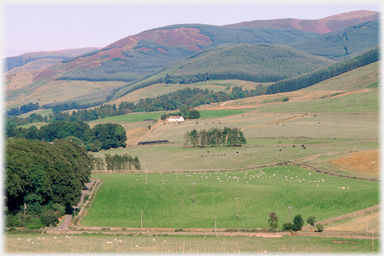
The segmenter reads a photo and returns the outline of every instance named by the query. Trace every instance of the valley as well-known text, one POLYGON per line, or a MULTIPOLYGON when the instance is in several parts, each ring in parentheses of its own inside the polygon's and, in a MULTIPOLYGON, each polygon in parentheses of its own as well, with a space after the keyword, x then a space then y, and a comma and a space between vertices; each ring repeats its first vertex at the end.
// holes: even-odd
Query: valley
MULTIPOLYGON (((5 251, 11 253, 33 252, 42 253, 98 253, 102 252, 175 253, 367 253, 371 251, 371 240, 375 242, 375 252, 379 252, 381 240, 379 193, 381 184, 380 159, 380 61, 377 39, 378 22, 365 17, 369 13, 362 12, 366 20, 356 23, 344 20, 342 27, 338 16, 327 26, 297 20, 290 28, 276 28, 277 24, 286 26, 286 19, 268 23, 252 22, 221 26, 197 24, 174 25, 146 31, 117 41, 103 48, 66 58, 47 67, 29 70, 19 67, 6 74, 6 124, 7 158, 15 160, 6 163, 7 182, 18 186, 6 186, 7 195, 13 200, 7 207, 5 251), (87 196, 79 207, 72 206, 82 190, 87 196), (65 203, 65 212, 58 213, 54 200, 65 203), (97 184, 87 189, 80 189, 86 180, 97 184), (25 104, 37 102, 37 109, 29 111, 25 104), (340 35, 348 36, 347 54, 340 35), (184 121, 170 121, 168 116, 183 116, 184 121), (271 213, 276 213, 278 225, 273 228, 271 213), (21 115, 9 115, 11 109, 24 110, 21 115), (308 217, 316 217, 315 225, 309 225, 308 217), (292 225, 298 225, 298 215, 302 218, 300 227, 296 230, 292 225), (28 215, 23 210, 24 201, 28 202, 28 215), (70 226, 62 224, 71 216, 70 226), (59 187, 62 199, 54 193, 59 187)), ((345 18, 356 17, 349 13, 345 18)))

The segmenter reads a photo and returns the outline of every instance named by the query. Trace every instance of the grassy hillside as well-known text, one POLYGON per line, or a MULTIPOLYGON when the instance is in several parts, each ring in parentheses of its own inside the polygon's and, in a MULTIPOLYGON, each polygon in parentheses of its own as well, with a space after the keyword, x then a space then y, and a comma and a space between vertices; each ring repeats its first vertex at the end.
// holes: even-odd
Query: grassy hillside
MULTIPOLYGON (((277 111, 284 111, 285 107, 297 105, 295 111, 302 112, 307 111, 299 107, 305 105, 305 109, 309 108, 316 111, 317 107, 323 110, 327 110, 328 113, 342 110, 337 108, 324 105, 322 100, 337 97, 333 100, 329 101, 329 103, 334 102, 335 104, 339 100, 343 100, 345 96, 349 94, 360 101, 355 103, 362 103, 360 96, 367 97, 364 103, 370 105, 372 99, 377 105, 379 96, 378 94, 379 90, 373 90, 379 87, 379 82, 380 62, 374 62, 374 63, 355 69, 313 85, 296 91, 247 98, 229 102, 225 106, 229 108, 232 107, 250 107, 266 109, 274 109, 277 111), (289 98, 288 102, 282 103, 283 98, 289 98), (316 105, 316 107, 311 107, 311 105, 316 105)), ((352 104, 347 112, 353 112, 357 110, 352 104)), ((375 108, 370 110, 374 113, 379 112, 376 104, 375 108)), ((347 107, 341 107, 345 111, 347 107)), ((293 108, 288 108, 292 111, 293 111, 293 108)))
POLYGON ((288 45, 296 49, 313 55, 335 60, 349 58, 364 52, 374 47, 379 45, 379 20, 375 20, 357 24, 339 31, 329 33, 322 35, 303 41, 288 45))

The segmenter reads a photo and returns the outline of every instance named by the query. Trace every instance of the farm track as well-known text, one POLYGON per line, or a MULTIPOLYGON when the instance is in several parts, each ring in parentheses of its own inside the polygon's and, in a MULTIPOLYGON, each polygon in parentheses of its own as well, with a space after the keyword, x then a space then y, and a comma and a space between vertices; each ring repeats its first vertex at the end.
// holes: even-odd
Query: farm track
POLYGON ((145 140, 145 138, 147 138, 160 123, 158 122, 156 123, 154 123, 156 124, 152 126, 151 129, 147 129, 149 130, 145 132, 145 133, 133 144, 138 145, 139 142, 145 140))

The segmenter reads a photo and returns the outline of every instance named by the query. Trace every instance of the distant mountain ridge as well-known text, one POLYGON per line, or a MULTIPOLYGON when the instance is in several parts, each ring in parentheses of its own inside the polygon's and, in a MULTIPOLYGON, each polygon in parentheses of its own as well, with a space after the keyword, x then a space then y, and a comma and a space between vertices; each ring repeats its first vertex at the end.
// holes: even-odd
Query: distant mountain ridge
MULTIPOLYGON (((86 47, 84 48, 79 48, 69 49, 54 51, 48 51, 30 52, 22 54, 18 56, 11 57, 5 58, 5 63, 4 67, 6 72, 10 71, 15 68, 23 66, 32 62, 36 62, 34 67, 26 70, 38 69, 43 67, 47 65, 51 65, 60 61, 64 59, 71 58, 82 54, 100 49, 100 47, 86 47), (45 64, 44 62, 40 60, 45 60, 45 64)), ((18 69, 19 72, 24 69, 18 69)))
MULTIPOLYGON (((290 28, 250 27, 234 27, 216 26, 201 24, 179 24, 148 30, 116 41, 103 48, 65 59, 49 67, 32 72, 25 71, 18 76, 7 75, 7 88, 12 88, 12 93, 8 94, 7 102, 13 106, 17 106, 20 100, 25 101, 33 97, 39 99, 36 95, 38 89, 44 87, 43 93, 48 93, 50 87, 54 87, 63 94, 66 89, 63 85, 83 81, 100 83, 98 85, 87 90, 77 92, 76 97, 72 97, 68 100, 78 101, 79 96, 86 103, 87 97, 96 93, 98 102, 107 101, 125 93, 149 78, 157 80, 163 77, 159 74, 179 61, 186 58, 194 58, 210 49, 215 53, 215 48, 227 44, 250 45, 254 44, 285 45, 314 56, 326 57, 330 60, 337 60, 355 55, 368 50, 378 44, 378 20, 355 24, 345 28, 338 32, 321 34, 290 28), (114 85, 107 83, 114 81, 114 85), (332 50, 330 55, 328 49, 332 50), (324 55, 325 51, 329 55, 324 55)), ((339 21, 344 17, 344 24, 357 22, 356 14, 341 14, 337 16, 339 21)), ((195 70, 189 74, 171 71, 171 75, 188 79, 197 76, 195 70)), ((60 98, 54 99, 50 96, 40 104, 53 104, 64 99, 60 98)), ((192 64, 196 67, 200 65, 197 57, 192 64)), ((247 67, 246 77, 252 67, 247 67)), ((251 60, 247 62, 250 66, 254 65, 251 60)), ((328 23, 334 19, 327 17, 328 23)), ((209 67, 209 63, 205 63, 203 66, 209 67)), ((204 69, 199 73, 207 73, 204 69)), ((283 75, 282 79, 291 75, 283 75)), ((221 59, 224 63, 229 60, 221 59)), ((252 81, 256 78, 252 74, 252 81)), ((265 63, 269 61, 266 56, 265 63)), ((281 78, 275 77, 273 81, 281 78)), ((209 58, 204 58, 205 62, 209 58)), ((222 73, 225 77, 227 73, 222 73)))
POLYGON ((361 10, 360 11, 356 11, 344 13, 323 18, 314 20, 298 19, 288 18, 284 19, 264 20, 256 20, 247 22, 243 22, 234 24, 224 25, 224 27, 229 27, 233 28, 238 27, 264 27, 275 28, 294 29, 323 34, 331 32, 338 31, 347 27, 352 26, 365 21, 369 21, 376 20, 380 19, 380 12, 361 10))

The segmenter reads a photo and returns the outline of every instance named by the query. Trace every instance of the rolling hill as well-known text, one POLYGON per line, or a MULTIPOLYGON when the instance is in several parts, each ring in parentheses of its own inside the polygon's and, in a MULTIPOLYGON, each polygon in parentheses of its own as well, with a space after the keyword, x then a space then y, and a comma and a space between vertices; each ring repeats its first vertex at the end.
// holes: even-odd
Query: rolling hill
POLYGON ((361 10, 359 11, 349 12, 331 16, 320 19, 310 20, 295 19, 289 18, 285 19, 263 20, 258 20, 227 25, 223 26, 232 28, 237 27, 259 27, 282 28, 287 28, 300 30, 323 34, 340 30, 350 26, 352 26, 362 22, 380 19, 380 15, 378 12, 361 10))
POLYGON ((293 43, 293 44, 288 45, 296 49, 313 55, 320 56, 330 59, 337 60, 353 57, 374 47, 379 44, 379 23, 378 19, 373 21, 363 22, 339 31, 329 33, 309 39, 305 41, 293 43))
MULTIPOLYGON (((312 64, 305 68, 289 75, 286 70, 286 66, 300 63, 296 57, 296 62, 278 64, 278 59, 273 60, 257 59, 256 54, 248 56, 240 55, 241 50, 256 44, 287 45, 314 55, 318 55, 344 42, 345 38, 336 36, 346 34, 348 38, 348 53, 346 57, 352 56, 365 49, 377 44, 378 24, 373 22, 359 27, 358 25, 344 29, 336 35, 332 36, 332 40, 327 40, 328 33, 320 36, 315 33, 292 28, 246 27, 233 28, 222 26, 215 26, 200 24, 182 24, 153 29, 121 39, 101 49, 63 60, 49 67, 38 70, 16 72, 12 74, 7 74, 6 86, 7 90, 6 108, 18 106, 27 102, 39 101, 40 105, 48 104, 53 105, 58 103, 71 101, 101 103, 121 96, 132 90, 149 77, 153 80, 162 78, 165 70, 183 63, 182 67, 167 72, 177 77, 189 77, 198 75, 197 70, 201 68, 205 71, 223 64, 227 66, 222 70, 215 69, 217 76, 210 79, 234 78, 255 81, 263 76, 265 81, 275 81, 316 69, 312 64), (270 69, 278 67, 274 74, 269 74, 267 79, 265 69, 261 64, 272 62, 270 69), (244 48, 233 48, 229 51, 229 43, 236 44, 244 48), (72 86, 76 86, 76 91, 67 95, 72 86), (311 45, 315 42, 321 42, 316 44, 317 53, 311 45), (247 59, 247 63, 240 63, 241 57, 247 59), (230 60, 229 56, 239 54, 230 60), (225 69, 233 69, 229 73, 225 69), (237 72, 238 77, 232 77, 237 72), (259 70, 255 73, 256 66, 259 70), (82 90, 84 84, 86 90, 82 90), (250 73, 253 80, 249 78, 250 73)), ((350 20, 351 15, 345 15, 345 20, 350 20)), ((353 18, 356 22, 361 20, 353 18)), ((331 60, 332 56, 327 55, 331 60)))

